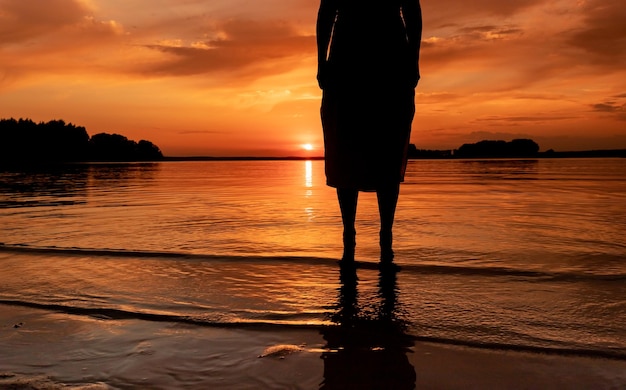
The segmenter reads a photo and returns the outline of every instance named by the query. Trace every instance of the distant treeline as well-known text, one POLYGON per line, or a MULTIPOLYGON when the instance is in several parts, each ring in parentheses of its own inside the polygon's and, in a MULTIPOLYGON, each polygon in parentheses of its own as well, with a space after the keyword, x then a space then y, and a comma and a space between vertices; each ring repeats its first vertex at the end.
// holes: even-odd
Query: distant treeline
POLYGON ((539 152, 540 147, 537 143, 529 139, 516 139, 508 142, 500 140, 485 140, 475 143, 464 144, 457 149, 443 150, 432 150, 418 149, 414 144, 410 144, 408 156, 412 159, 439 159, 462 158, 552 158, 577 157, 626 157, 626 149, 606 150, 570 151, 557 152, 551 149, 544 152, 539 152))
POLYGON ((84 162, 155 161, 164 159, 159 148, 150 141, 142 140, 136 142, 118 134, 100 133, 90 137, 84 127, 66 123, 62 120, 36 123, 29 119, 22 119, 17 120, 12 119, 0 119, 0 162, 5 163, 84 162))
POLYGON ((463 158, 490 157, 535 157, 539 151, 539 145, 531 139, 515 139, 509 142, 499 140, 495 141, 491 140, 485 140, 475 143, 464 144, 454 152, 455 157, 463 158))
POLYGON ((418 149, 411 143, 409 150, 409 158, 484 158, 537 157, 539 150, 539 145, 531 139, 516 139, 511 141, 491 140, 485 140, 475 143, 467 143, 454 150, 424 150, 418 149))

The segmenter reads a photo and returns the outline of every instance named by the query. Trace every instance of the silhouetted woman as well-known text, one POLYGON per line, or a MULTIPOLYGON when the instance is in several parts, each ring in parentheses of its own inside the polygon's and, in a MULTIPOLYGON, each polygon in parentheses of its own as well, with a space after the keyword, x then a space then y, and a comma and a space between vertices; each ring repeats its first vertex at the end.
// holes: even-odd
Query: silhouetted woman
POLYGON ((419 79, 419 55, 422 26, 420 0, 321 0, 317 22, 318 72, 317 79, 323 92, 321 115, 325 147, 325 165, 327 184, 336 188, 343 222, 344 261, 353 261, 355 246, 355 218, 359 191, 376 191, 381 225, 380 232, 381 263, 393 260, 392 241, 392 229, 399 191, 399 183, 404 180, 411 126, 415 110, 414 91, 419 79))

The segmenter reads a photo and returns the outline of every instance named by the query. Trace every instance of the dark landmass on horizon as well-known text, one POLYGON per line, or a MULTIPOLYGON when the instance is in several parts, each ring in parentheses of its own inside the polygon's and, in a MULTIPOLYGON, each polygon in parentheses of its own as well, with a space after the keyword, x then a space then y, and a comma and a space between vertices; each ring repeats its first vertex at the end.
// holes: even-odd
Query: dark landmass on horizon
MULTIPOLYGON (((551 149, 543 152, 539 152, 539 145, 529 139, 517 139, 508 142, 499 140, 485 140, 475 143, 464 144, 458 149, 439 150, 417 149, 415 144, 409 144, 408 158, 412 160, 421 159, 485 159, 508 158, 530 159, 543 158, 588 158, 611 157, 626 157, 626 149, 576 151, 568 151, 558 152, 551 149)), ((224 161, 273 160, 323 160, 324 156, 309 156, 261 157, 247 156, 225 157, 203 156, 180 157, 166 156, 163 161, 224 161)))
MULTIPOLYGON (((62 163, 117 162, 199 161, 221 161, 324 160, 322 156, 164 156, 159 148, 150 141, 142 140, 136 142, 118 134, 100 133, 90 137, 85 128, 58 120, 36 123, 29 119, 16 119, 0 119, 0 165, 20 165, 62 163)), ((457 149, 438 150, 418 149, 415 144, 409 144, 408 159, 476 159, 513 158, 525 159, 546 158, 565 158, 626 157, 626 149, 574 151, 555 151, 551 149, 540 153, 539 144, 529 139, 515 139, 511 141, 487 140, 464 144, 457 149)))
POLYGON ((577 151, 556 151, 552 149, 541 152, 538 144, 529 139, 515 139, 508 142, 500 140, 485 140, 475 143, 470 143, 462 145, 459 149, 439 150, 435 150, 417 149, 414 144, 410 145, 408 155, 409 159, 466 159, 489 158, 583 158, 616 157, 626 157, 626 149, 589 150, 577 151))
POLYGON ((110 162, 159 161, 164 158, 159 148, 150 141, 142 140, 136 142, 118 134, 99 133, 90 137, 85 128, 59 120, 36 123, 29 119, 0 119, 0 163, 7 164, 32 164, 55 163, 90 162, 110 162))
POLYGON ((308 157, 304 156, 164 156, 162 161, 262 161, 285 160, 287 161, 292 160, 296 161, 317 160, 323 160, 324 156, 310 156, 308 157))
MULTIPOLYGON (((519 157, 512 156, 455 157, 450 155, 446 157, 440 155, 438 150, 430 150, 425 155, 409 156, 409 160, 421 160, 444 159, 456 160, 467 159, 509 159, 513 158, 522 159, 555 158, 608 158, 613 157, 626 158, 626 149, 610 149, 607 150, 569 151, 558 152, 552 151, 539 152, 533 156, 519 157)), ((161 161, 295 161, 318 160, 324 160, 324 156, 313 156, 309 157, 293 156, 274 156, 270 157, 254 156, 228 156, 224 157, 212 156, 165 156, 161 161)))

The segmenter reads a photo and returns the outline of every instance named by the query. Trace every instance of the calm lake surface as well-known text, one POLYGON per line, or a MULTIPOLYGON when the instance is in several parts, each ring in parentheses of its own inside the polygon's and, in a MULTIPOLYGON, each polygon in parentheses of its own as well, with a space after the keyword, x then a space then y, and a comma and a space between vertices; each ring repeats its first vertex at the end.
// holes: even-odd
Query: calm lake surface
POLYGON ((353 321, 375 324, 387 320, 400 325, 404 333, 418 339, 485 347, 576 353, 626 359, 626 159, 590 159, 486 160, 416 160, 409 163, 406 181, 402 186, 394 233, 396 261, 403 269, 390 276, 378 272, 378 216, 375 194, 361 192, 357 217, 357 274, 341 272, 336 262, 341 254, 341 222, 334 189, 325 186, 324 161, 241 161, 169 162, 145 164, 88 164, 27 171, 0 171, 0 284, 0 303, 41 307, 88 315, 99 314, 189 322, 203 326, 283 326, 334 327, 353 321))

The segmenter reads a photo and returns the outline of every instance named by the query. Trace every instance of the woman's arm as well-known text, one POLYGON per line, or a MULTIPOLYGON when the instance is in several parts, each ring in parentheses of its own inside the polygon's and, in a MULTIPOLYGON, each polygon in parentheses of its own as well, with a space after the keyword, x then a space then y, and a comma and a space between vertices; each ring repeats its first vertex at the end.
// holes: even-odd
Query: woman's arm
POLYGON ((321 0, 318 14, 316 27, 317 43, 318 71, 317 78, 320 88, 324 89, 326 81, 326 66, 329 47, 331 39, 337 11, 337 4, 336 0, 321 0))
POLYGON ((419 63, 419 57, 422 34, 422 15, 419 0, 404 0, 402 6, 402 13, 406 29, 411 56, 411 61, 415 61, 415 69, 414 80, 412 80, 414 86, 416 86, 420 78, 419 63))

